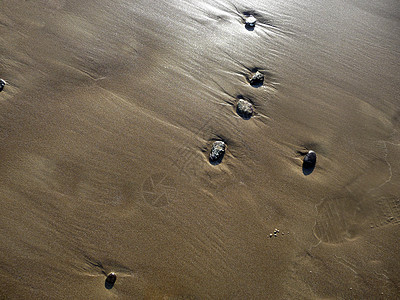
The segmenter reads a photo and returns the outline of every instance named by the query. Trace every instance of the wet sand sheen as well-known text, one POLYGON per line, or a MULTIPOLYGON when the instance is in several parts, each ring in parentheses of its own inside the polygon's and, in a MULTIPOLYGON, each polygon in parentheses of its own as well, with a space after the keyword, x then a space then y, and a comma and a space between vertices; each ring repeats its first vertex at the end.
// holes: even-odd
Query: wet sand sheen
POLYGON ((398 186, 400 182, 399 61, 399 20, 392 14, 400 8, 394 1, 356 3, 337 0, 331 3, 242 1, 167 2, 98 0, 90 3, 58 0, 2 4, 0 77, 7 82, 0 94, 1 139, 0 154, 1 197, 0 246, 0 296, 7 298, 52 298, 211 299, 394 298, 400 293, 397 244, 400 219, 398 186), (209 164, 210 150, 214 141, 226 142, 224 157, 220 164, 209 164), (306 177, 303 171, 303 157, 310 149, 318 155, 315 167, 306 177), (238 115, 237 105, 241 98, 252 104, 251 118, 238 115), (258 71, 265 77, 261 85, 251 86, 248 79, 258 71), (246 28, 245 21, 251 15, 258 19, 253 29, 246 28), (107 276, 114 272, 118 280, 107 286, 107 276), (273 239, 268 236, 277 229, 281 232, 273 239))

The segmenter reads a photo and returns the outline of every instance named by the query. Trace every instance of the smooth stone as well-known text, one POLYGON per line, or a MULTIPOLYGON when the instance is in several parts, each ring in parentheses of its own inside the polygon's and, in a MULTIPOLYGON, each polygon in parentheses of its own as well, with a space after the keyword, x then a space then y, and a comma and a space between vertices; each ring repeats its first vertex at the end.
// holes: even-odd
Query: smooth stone
POLYGON ((112 272, 109 274, 108 275, 106 279, 106 283, 110 284, 108 285, 113 285, 116 281, 117 277, 115 273, 113 272, 112 272))
POLYGON ((257 21, 257 19, 253 16, 252 15, 248 16, 245 20, 245 25, 250 27, 254 27, 257 21))
POLYGON ((6 82, 2 79, 0 79, 0 92, 3 90, 6 84, 6 82))
POLYGON ((245 100, 241 99, 240 99, 237 104, 237 113, 241 116, 245 118, 250 118, 252 115, 254 110, 253 109, 253 105, 249 102, 245 100))
POLYGON ((212 148, 210 153, 210 157, 209 157, 211 162, 216 162, 221 161, 225 152, 225 143, 222 141, 217 141, 213 143, 212 148))
POLYGON ((315 166, 316 162, 316 153, 314 151, 310 150, 305 156, 303 162, 303 166, 307 168, 313 168, 315 166))
POLYGON ((262 85, 264 81, 264 76, 261 72, 257 71, 250 79, 249 81, 251 85, 262 85))

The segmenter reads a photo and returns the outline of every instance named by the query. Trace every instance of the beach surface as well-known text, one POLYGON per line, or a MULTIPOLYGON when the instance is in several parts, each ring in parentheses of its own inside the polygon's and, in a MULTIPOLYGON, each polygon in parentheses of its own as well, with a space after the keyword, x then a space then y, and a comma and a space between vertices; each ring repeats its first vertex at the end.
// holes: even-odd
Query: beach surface
POLYGON ((400 76, 400 3, 396 0, 269 1, 219 0, 210 1, 99 0, 87 1, 46 0, 28 1, 7 0, 0 3, 0 76, 6 83, 0 97, 0 299, 396 299, 400 297, 400 76), (210 163, 209 155, 214 141, 223 141, 227 147, 220 163, 210 163), (308 171, 302 167, 304 155, 310 150, 316 151, 316 167, 308 171), (238 100, 245 100, 253 105, 253 115, 245 117, 237 112, 238 100), (251 85, 248 81, 258 71, 265 76, 262 85, 251 85), (114 271, 118 279, 113 286, 105 285, 106 275, 114 271), (253 28, 245 25, 245 18, 252 15, 258 20, 253 28))

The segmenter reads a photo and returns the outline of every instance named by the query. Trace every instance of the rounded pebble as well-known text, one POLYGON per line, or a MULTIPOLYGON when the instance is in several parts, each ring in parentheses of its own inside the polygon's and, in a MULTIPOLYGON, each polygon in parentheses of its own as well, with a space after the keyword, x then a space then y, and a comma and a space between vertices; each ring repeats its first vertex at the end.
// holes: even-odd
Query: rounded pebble
POLYGON ((250 118, 253 114, 253 105, 249 102, 245 100, 241 99, 240 99, 237 104, 237 112, 241 117, 246 118, 250 118))
POLYGON ((316 161, 316 153, 314 151, 310 150, 305 156, 303 162, 303 166, 306 168, 311 168, 315 167, 316 161))
POLYGON ((225 143, 222 141, 217 141, 213 143, 209 158, 211 162, 221 162, 225 152, 225 143))
POLYGON ((113 285, 116 281, 117 277, 115 273, 113 272, 112 272, 109 274, 108 275, 106 279, 106 283, 110 284, 108 285, 113 285))
POLYGON ((264 75, 260 72, 258 71, 249 79, 250 85, 255 86, 261 86, 263 84, 264 80, 264 75))

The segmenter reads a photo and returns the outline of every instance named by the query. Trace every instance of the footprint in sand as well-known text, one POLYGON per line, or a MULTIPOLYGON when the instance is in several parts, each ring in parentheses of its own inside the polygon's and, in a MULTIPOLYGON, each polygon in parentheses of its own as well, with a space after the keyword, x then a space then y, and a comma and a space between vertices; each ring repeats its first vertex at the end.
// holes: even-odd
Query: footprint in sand
POLYGON ((398 224, 400 223, 400 197, 383 197, 374 203, 374 219, 371 223, 370 227, 372 228, 398 224))
POLYGON ((358 221, 355 217, 357 212, 357 204, 356 200, 350 196, 340 196, 336 198, 326 198, 322 200, 322 202, 316 205, 317 215, 314 229, 314 233, 317 238, 324 243, 335 244, 344 242, 345 240, 354 238, 358 231, 357 226, 358 221))
POLYGON ((176 189, 174 180, 167 174, 163 172, 153 174, 146 179, 143 183, 142 188, 142 195, 146 202, 155 207, 162 207, 172 203, 176 196, 176 189))

